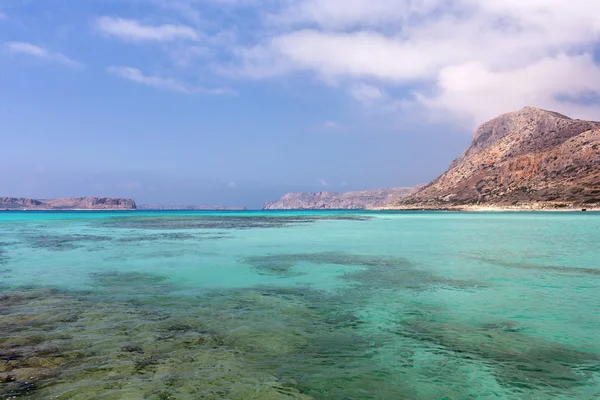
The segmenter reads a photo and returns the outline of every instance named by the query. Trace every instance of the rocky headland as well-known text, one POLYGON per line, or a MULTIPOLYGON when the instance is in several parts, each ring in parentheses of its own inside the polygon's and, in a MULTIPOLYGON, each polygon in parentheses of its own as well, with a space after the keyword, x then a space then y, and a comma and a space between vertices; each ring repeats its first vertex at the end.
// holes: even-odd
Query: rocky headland
POLYGON ((36 199, 28 198, 0 197, 0 210, 137 210, 135 201, 131 199, 119 198, 97 197, 61 198, 53 199, 36 199))
POLYGON ((343 193, 327 192, 301 193, 291 193, 285 194, 280 200, 266 203, 262 209, 269 210, 295 210, 318 209, 364 209, 380 207, 403 198, 417 191, 421 186, 408 187, 385 189, 378 189, 343 193))
POLYGON ((402 199, 390 202, 384 209, 452 209, 460 210, 515 209, 551 210, 564 209, 600 209, 600 122, 578 120, 553 112, 530 107, 521 110, 505 114, 481 125, 476 131, 471 146, 457 159, 450 166, 446 172, 416 193, 402 199))

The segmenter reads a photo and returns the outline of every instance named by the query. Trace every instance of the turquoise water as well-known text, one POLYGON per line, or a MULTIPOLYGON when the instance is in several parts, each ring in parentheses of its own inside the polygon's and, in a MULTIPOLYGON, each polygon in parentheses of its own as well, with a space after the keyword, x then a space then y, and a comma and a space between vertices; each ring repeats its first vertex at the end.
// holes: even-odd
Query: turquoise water
POLYGON ((25 397, 39 399, 600 399, 600 213, 294 212, 143 212, 0 212, 0 399, 25 397))

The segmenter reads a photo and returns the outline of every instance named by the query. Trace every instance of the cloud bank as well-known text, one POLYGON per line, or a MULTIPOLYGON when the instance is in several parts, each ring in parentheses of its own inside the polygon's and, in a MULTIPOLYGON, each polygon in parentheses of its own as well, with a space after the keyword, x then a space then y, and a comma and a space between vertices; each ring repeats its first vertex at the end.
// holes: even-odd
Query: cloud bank
MULTIPOLYGON (((600 2, 586 0, 265 0, 128 0, 116 15, 94 15, 86 25, 102 41, 124 43, 128 51, 140 51, 139 65, 132 65, 132 60, 114 59, 101 66, 124 65, 107 68, 110 73, 147 86, 183 93, 228 93, 228 89, 206 89, 185 82, 230 82, 242 85, 244 80, 263 81, 297 82, 323 85, 346 94, 351 100, 380 116, 386 113, 395 116, 449 118, 469 128, 499 114, 529 105, 555 110, 579 118, 600 119, 600 45, 600 2), (151 68, 169 76, 148 75, 144 71, 151 68)), ((9 42, 6 47, 13 54, 23 54, 59 63, 72 68, 82 68, 82 64, 64 55, 24 42, 9 42)))
POLYGON ((455 0, 448 2, 429 0, 296 0, 270 12, 264 21, 266 34, 260 41, 238 47, 231 65, 225 71, 231 75, 255 79, 266 79, 301 72, 309 72, 325 83, 347 87, 351 96, 362 103, 380 102, 384 108, 398 112, 407 107, 416 107, 441 115, 450 115, 471 126, 504 112, 530 105, 558 110, 583 118, 600 118, 598 107, 586 100, 600 94, 600 69, 594 55, 594 47, 600 35, 600 3, 583 0, 485 0, 455 0), (403 92, 398 96, 384 96, 387 91, 403 92))

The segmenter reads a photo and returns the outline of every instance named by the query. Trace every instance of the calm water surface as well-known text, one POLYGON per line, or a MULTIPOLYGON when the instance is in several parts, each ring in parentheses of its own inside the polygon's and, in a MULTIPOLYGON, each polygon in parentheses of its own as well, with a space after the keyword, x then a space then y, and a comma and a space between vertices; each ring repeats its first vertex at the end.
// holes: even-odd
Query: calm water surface
POLYGON ((583 399, 600 399, 600 213, 447 213, 277 212, 145 212, 0 212, 0 399, 16 398, 49 399, 583 399))

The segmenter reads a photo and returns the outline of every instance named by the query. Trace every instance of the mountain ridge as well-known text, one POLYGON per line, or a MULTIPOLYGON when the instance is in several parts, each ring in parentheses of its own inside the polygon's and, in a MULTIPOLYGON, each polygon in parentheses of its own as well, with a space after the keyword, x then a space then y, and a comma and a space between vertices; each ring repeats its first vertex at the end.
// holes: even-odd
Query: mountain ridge
POLYGON ((342 193, 332 192, 302 192, 288 193, 282 196, 279 200, 265 203, 263 207, 264 210, 297 210, 320 209, 354 209, 358 210, 376 207, 384 205, 390 202, 404 197, 417 191, 421 186, 419 185, 414 187, 406 187, 383 189, 377 189, 362 191, 355 191, 342 193))
POLYGON ((384 208, 397 209, 408 209, 421 208, 428 209, 451 208, 479 205, 544 208, 600 207, 600 122, 577 120, 555 112, 530 107, 504 114, 477 127, 471 145, 450 166, 448 170, 416 193, 389 204, 384 208))

